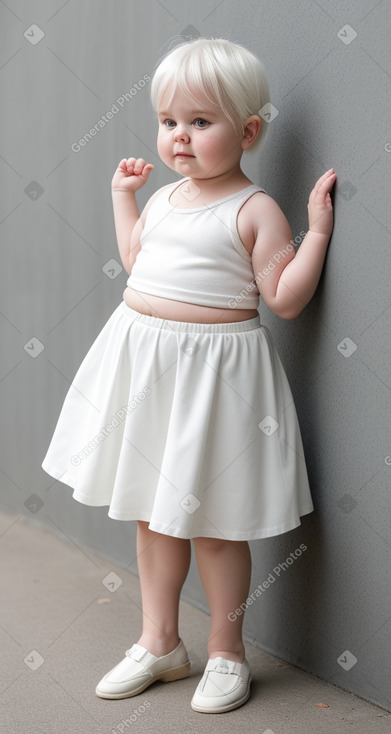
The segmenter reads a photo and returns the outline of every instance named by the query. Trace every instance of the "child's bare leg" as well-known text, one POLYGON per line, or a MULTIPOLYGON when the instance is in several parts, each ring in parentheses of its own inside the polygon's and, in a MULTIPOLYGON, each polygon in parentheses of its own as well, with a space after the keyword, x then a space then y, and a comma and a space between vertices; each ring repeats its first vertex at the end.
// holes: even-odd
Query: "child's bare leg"
POLYGON ((165 655, 175 649, 180 640, 178 632, 179 600, 181 590, 189 569, 191 553, 190 541, 161 534, 149 530, 147 522, 138 521, 137 542, 138 566, 142 598, 143 620, 143 627, 142 634, 138 642, 150 652, 158 657, 165 655))
POLYGON ((208 654, 210 659, 220 656, 226 659, 242 663, 245 657, 242 636, 243 615, 238 615, 235 620, 231 621, 228 615, 236 610, 248 597, 251 573, 251 555, 247 541, 232 541, 198 537, 194 539, 194 543, 199 574, 209 603, 211 615, 211 627, 208 645, 208 654))

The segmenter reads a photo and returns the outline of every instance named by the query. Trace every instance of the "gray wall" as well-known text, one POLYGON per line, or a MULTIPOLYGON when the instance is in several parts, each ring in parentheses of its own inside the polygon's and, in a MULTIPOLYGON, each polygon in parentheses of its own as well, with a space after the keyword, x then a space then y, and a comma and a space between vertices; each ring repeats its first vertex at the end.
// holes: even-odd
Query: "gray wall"
MULTIPOLYGON (((156 188, 176 178, 159 160, 155 151, 156 125, 145 88, 137 92, 78 153, 70 148, 152 69, 174 36, 193 33, 236 40, 258 53, 265 63, 278 116, 272 121, 264 150, 243 162, 246 173, 276 198, 290 220, 294 237, 307 228, 306 207, 308 195, 317 177, 331 165, 337 169, 336 224, 319 290, 307 309, 295 321, 283 321, 261 307, 263 321, 271 329, 292 386, 301 425, 316 512, 305 518, 301 527, 283 536, 251 543, 254 564, 251 591, 262 586, 245 616, 246 639, 288 661, 390 710, 391 651, 390 394, 390 167, 391 163, 389 39, 391 8, 384 0, 317 1, 199 0, 196 4, 173 0, 54 2, 19 2, 0 6, 3 33, 0 76, 3 115, 0 144, 0 165, 3 182, 0 209, 2 255, 0 299, 1 353, 0 381, 2 434, 1 509, 27 517, 83 548, 93 550, 136 573, 135 524, 109 520, 106 508, 87 508, 73 501, 70 488, 53 480, 40 468, 66 393, 88 348, 122 298, 127 276, 121 268, 114 278, 104 272, 112 259, 120 265, 112 216, 110 181, 117 163, 123 156, 140 155, 156 165, 148 185, 138 195, 141 207, 156 188), (303 544, 307 547, 300 557, 289 556, 303 544)), ((193 565, 184 590, 184 598, 203 608, 207 604, 193 565)))

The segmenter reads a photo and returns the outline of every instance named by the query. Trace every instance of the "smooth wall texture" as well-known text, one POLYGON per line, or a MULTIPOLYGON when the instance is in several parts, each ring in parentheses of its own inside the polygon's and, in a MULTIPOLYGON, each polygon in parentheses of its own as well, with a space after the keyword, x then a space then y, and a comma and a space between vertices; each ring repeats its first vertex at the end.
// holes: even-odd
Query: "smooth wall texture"
MULTIPOLYGON (((0 301, 1 350, 0 379, 2 450, 1 465, 1 507, 10 513, 9 530, 22 514, 76 544, 84 555, 91 549, 136 573, 135 524, 110 520, 106 508, 88 508, 73 501, 71 488, 53 480, 40 468, 67 390, 83 357, 122 297, 127 275, 121 266, 115 238, 110 191, 111 178, 120 158, 133 155, 145 158, 156 167, 138 199, 141 208, 157 187, 177 179, 156 157, 156 120, 149 101, 147 80, 159 58, 181 37, 223 37, 245 44, 262 58, 268 73, 275 110, 264 146, 255 156, 242 159, 245 172, 276 199, 288 217, 297 245, 308 227, 306 207, 310 190, 322 172, 334 165, 339 177, 335 193, 335 227, 319 289, 306 310, 295 321, 282 321, 261 304, 262 321, 271 329, 291 384, 302 429, 315 510, 299 528, 281 537, 252 542, 253 576, 245 623, 246 638, 275 655, 390 710, 391 632, 390 417, 391 413, 390 272, 391 222, 389 204, 391 154, 390 109, 391 76, 389 42, 391 8, 385 0, 326 1, 204 0, 188 4, 179 0, 31 2, 19 0, 1 7, 0 89, 2 108, 0 151, 1 176, 0 227, 2 254, 0 301)), ((205 597, 193 563, 182 596, 205 609, 205 597)))

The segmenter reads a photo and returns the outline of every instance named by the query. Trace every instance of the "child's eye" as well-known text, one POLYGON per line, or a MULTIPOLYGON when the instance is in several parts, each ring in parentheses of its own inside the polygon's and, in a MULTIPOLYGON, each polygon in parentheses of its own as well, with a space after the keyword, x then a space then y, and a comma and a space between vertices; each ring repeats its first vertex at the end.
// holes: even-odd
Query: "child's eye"
POLYGON ((166 119, 163 124, 167 127, 170 128, 174 127, 175 126, 175 122, 174 121, 170 119, 166 119))
POLYGON ((202 118, 196 118, 194 121, 197 127, 201 129, 209 125, 209 122, 202 118))

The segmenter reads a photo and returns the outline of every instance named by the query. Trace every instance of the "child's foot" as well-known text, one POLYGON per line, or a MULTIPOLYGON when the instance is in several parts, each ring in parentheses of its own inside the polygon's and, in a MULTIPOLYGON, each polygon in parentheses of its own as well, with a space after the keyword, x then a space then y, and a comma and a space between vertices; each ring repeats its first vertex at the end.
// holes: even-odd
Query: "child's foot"
POLYGON ((134 644, 126 653, 126 657, 116 666, 103 677, 96 688, 96 695, 103 698, 118 699, 134 696, 145 690, 149 685, 158 680, 165 682, 173 681, 189 676, 190 666, 186 649, 181 640, 178 646, 171 652, 166 655, 159 657, 153 655, 140 645, 134 644))
POLYGON ((226 660, 221 657, 209 659, 202 678, 195 692, 190 705, 194 711, 205 713, 221 713, 230 711, 244 704, 249 699, 251 678, 249 665, 246 659, 242 663, 226 660))
POLYGON ((173 651, 180 643, 180 637, 173 633, 169 635, 167 634, 160 637, 152 634, 142 633, 141 637, 137 641, 137 645, 147 649, 150 653, 156 657, 161 657, 166 655, 173 651))

